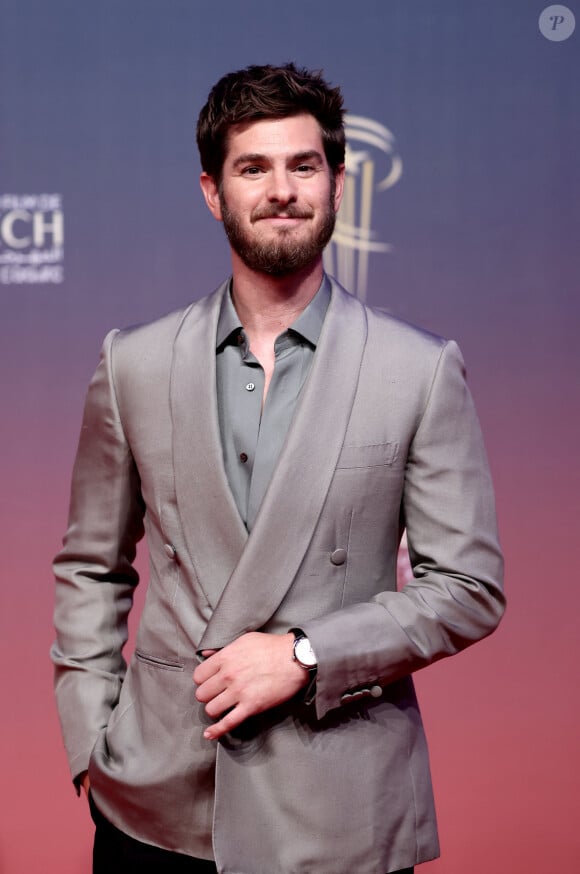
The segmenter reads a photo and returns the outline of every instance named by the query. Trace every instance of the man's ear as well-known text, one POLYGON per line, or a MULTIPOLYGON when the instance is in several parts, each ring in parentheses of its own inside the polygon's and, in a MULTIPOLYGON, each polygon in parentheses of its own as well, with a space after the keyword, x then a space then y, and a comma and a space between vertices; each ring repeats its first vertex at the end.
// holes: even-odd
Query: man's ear
POLYGON ((221 210, 218 186, 214 178, 205 172, 202 172, 200 176, 200 184, 205 200, 210 211, 216 220, 222 221, 222 214, 221 210))
POLYGON ((335 174, 335 191, 334 202, 335 212, 338 212, 342 198, 344 189, 345 173, 345 165, 341 164, 338 168, 335 174))

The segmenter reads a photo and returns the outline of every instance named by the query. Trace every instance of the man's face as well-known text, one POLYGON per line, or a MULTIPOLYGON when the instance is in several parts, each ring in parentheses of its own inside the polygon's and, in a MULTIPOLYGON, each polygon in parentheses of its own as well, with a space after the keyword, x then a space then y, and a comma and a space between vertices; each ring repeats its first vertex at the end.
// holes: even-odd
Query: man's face
POLYGON ((269 119, 236 126, 230 130, 221 183, 218 190, 210 176, 202 186, 212 213, 223 222, 232 250, 251 270, 276 276, 283 276, 299 271, 321 257, 321 253, 331 237, 342 192, 343 169, 335 176, 331 171, 326 160, 319 126, 314 117, 304 114, 280 119, 269 119))

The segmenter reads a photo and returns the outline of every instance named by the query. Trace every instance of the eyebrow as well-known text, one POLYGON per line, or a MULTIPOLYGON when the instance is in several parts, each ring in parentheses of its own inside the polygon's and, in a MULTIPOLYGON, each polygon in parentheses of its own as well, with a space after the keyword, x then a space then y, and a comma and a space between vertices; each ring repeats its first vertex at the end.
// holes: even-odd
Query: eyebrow
MULTIPOLYGON (((244 153, 234 160, 233 167, 236 168, 244 164, 258 163, 269 160, 268 155, 261 153, 244 153)), ((315 159, 322 163, 323 159, 322 154, 317 150, 307 150, 291 155, 289 159, 291 163, 301 163, 301 162, 315 159)))

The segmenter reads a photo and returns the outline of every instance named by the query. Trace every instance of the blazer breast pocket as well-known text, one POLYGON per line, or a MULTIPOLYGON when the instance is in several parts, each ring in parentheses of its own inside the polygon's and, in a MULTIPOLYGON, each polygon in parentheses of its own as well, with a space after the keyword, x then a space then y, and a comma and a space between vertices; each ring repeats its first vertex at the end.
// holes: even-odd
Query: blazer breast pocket
POLYGON ((387 442, 383 443, 360 445, 347 445, 343 446, 337 465, 337 469, 346 469, 365 468, 385 466, 392 466, 398 458, 399 442, 387 442))

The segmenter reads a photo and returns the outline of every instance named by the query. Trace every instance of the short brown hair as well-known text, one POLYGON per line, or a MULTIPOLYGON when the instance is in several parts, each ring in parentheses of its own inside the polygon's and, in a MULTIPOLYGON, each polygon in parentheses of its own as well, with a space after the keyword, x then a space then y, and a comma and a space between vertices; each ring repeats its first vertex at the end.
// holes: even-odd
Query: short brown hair
POLYGON ((281 118, 308 113, 319 122, 326 159, 334 174, 344 162, 345 145, 343 97, 338 87, 330 87, 322 77, 321 71, 310 71, 290 63, 282 66, 252 66, 223 76, 211 90, 207 102, 200 113, 197 124, 197 141, 203 170, 220 183, 226 152, 228 130, 232 125, 262 119, 281 118))

